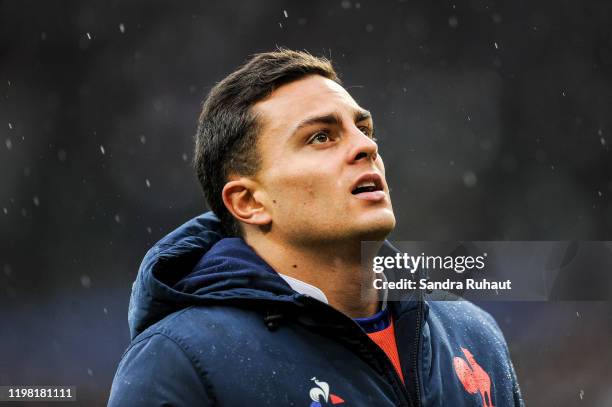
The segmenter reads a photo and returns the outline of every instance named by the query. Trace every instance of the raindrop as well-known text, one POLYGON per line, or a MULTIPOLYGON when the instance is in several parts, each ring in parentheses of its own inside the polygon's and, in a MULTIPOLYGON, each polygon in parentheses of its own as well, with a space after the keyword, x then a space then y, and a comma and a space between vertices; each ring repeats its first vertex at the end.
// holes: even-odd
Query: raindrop
POLYGON ((8 128, 12 130, 13 128, 12 122, 11 124, 9 121, 8 126, 8 128))
POLYGON ((348 0, 343 0, 341 3, 341 7, 344 9, 349 9, 351 6, 351 2, 348 0))
POLYGON ((561 92, 563 94, 561 95, 565 97, 566 96, 566 92, 564 90, 561 92))
POLYGON ((580 314, 577 310, 576 315, 577 316, 575 317, 580 318, 580 314))
POLYGON ((283 10, 284 17, 287 18, 288 18, 288 12, 285 10, 283 10))
POLYGON ((105 154, 105 149, 103 145, 100 145, 100 150, 103 155, 105 154))
POLYGON ((283 28, 282 24, 280 21, 278 24, 281 29, 283 28))
POLYGON ((8 214, 8 209, 5 207, 3 207, 3 211, 5 215, 8 214))
POLYGON ((87 31, 86 35, 89 40, 93 39, 92 38, 90 33, 88 32, 87 31))
POLYGON ((57 155, 60 162, 64 162, 66 160, 67 156, 67 154, 65 150, 61 149, 59 151, 58 149, 57 155))
POLYGON ((182 160, 186 162, 188 159, 188 155, 185 153, 183 153, 182 156, 182 160))
POLYGON ((120 217, 117 213, 114 217, 114 219, 116 223, 120 223, 120 217))
POLYGON ((499 46, 497 42, 494 42, 494 47, 495 49, 499 49, 499 46))
POLYGON ((583 400, 584 396, 584 390, 581 389, 579 394, 580 400, 583 400))
POLYGON ((150 179, 145 179, 145 183, 148 188, 152 187, 151 186, 151 184, 149 180, 150 179))
POLYGON ((106 307, 103 308, 103 312, 106 316, 108 313, 108 311, 106 307))
POLYGON ((122 34, 125 33, 125 25, 122 23, 119 24, 119 29, 122 34))
POLYGON ((466 187, 471 188, 476 186, 477 182, 477 178, 476 174, 472 171, 466 171, 463 175, 463 181, 466 187))
POLYGON ((600 142, 602 146, 605 146, 606 144, 606 140, 602 137, 600 137, 600 142))
POLYGON ((90 368, 87 369, 87 373, 89 376, 93 376, 93 370, 90 368))
POLYGON ((599 189, 597 192, 599 197, 602 197, 602 193, 599 189))
POLYGON ((11 150, 13 145, 11 139, 7 138, 5 142, 6 148, 9 150, 11 150))
POLYGON ((149 235, 150 233, 151 235, 152 231, 151 227, 147 227, 146 230, 149 235))
POLYGON ((80 282, 83 287, 86 288, 90 288, 92 283, 91 278, 87 275, 82 275, 80 278, 80 282))
POLYGON ((143 134, 142 136, 141 134, 140 139, 141 144, 145 144, 146 142, 146 138, 143 134))
POLYGON ((452 16, 448 18, 448 23, 451 28, 457 28, 458 26, 458 20, 456 16, 452 16))
POLYGON ((40 204, 40 202, 38 196, 34 196, 33 199, 33 201, 34 205, 38 207, 40 204))

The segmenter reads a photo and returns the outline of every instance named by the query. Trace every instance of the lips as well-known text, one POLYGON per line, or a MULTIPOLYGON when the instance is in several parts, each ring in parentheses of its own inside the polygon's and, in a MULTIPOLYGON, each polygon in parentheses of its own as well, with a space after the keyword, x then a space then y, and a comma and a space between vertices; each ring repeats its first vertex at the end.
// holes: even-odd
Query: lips
POLYGON ((371 201, 379 201, 385 199, 385 193, 381 176, 375 173, 370 173, 361 175, 353 185, 351 190, 351 194, 360 199, 371 201))

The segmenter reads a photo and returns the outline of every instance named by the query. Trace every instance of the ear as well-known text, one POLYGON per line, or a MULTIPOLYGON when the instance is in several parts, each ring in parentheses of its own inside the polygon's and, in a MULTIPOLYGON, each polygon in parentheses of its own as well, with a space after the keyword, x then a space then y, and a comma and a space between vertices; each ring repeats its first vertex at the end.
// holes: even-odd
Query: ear
POLYGON ((255 198, 255 193, 257 186, 256 182, 248 178, 241 177, 241 178, 229 181, 225 185, 222 192, 222 198, 225 205, 229 212, 239 221, 249 224, 263 226, 270 224, 272 219, 262 202, 255 198))

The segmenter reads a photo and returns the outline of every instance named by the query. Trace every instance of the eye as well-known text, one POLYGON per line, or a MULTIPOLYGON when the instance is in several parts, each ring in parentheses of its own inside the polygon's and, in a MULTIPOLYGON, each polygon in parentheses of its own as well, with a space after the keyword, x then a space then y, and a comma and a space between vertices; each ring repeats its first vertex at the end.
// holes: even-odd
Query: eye
POLYGON ((330 141, 331 139, 328 133, 323 131, 320 131, 316 133, 309 139, 308 144, 322 144, 330 141))
POLYGON ((374 131, 371 127, 367 126, 360 126, 359 129, 361 131, 367 136, 371 138, 372 140, 376 142, 377 140, 374 136, 374 131))

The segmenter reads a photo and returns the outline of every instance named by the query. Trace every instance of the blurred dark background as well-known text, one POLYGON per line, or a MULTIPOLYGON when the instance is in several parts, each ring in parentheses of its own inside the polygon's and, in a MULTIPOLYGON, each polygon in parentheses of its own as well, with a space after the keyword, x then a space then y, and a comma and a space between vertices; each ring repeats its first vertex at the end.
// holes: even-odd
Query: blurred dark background
MULTIPOLYGON (((212 85, 254 53, 285 45, 332 58, 350 92, 374 115, 399 223, 394 240, 612 240, 612 4, 607 1, 409 1, 379 2, 359 0, 294 2, 218 1, 214 2, 62 2, 2 1, 0 7, 0 384, 76 385, 80 405, 105 405, 116 365, 128 343, 127 303, 141 257, 154 242, 175 227, 206 209, 191 165, 193 133, 201 101, 212 85)), ((612 304, 603 302, 486 303, 482 305, 495 316, 507 337, 527 406, 612 406, 612 304)))

